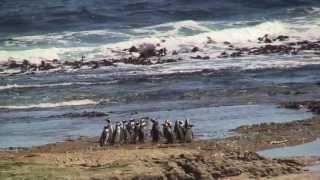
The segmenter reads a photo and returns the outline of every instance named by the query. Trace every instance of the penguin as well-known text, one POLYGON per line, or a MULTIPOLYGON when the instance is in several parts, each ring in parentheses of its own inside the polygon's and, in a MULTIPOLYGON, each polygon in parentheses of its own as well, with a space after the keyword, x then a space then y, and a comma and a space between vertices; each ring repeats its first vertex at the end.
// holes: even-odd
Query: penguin
POLYGON ((161 134, 159 124, 157 121, 153 120, 150 121, 154 124, 152 124, 152 128, 150 132, 152 138, 152 142, 154 143, 158 143, 160 140, 160 136, 161 134))
POLYGON ((134 125, 132 124, 132 120, 130 120, 130 121, 126 123, 127 136, 128 142, 128 143, 132 143, 133 139, 133 133, 134 125))
POLYGON ((106 123, 108 123, 104 126, 108 128, 105 130, 106 132, 106 138, 105 140, 107 145, 107 143, 109 144, 113 144, 113 137, 114 127, 110 119, 106 119, 106 123))
POLYGON ((121 123, 119 122, 117 122, 115 128, 113 136, 113 143, 115 144, 119 144, 121 141, 121 123))
POLYGON ((185 135, 184 141, 188 143, 191 143, 193 139, 194 135, 193 134, 192 128, 193 126, 190 121, 191 120, 187 119, 185 120, 184 129, 184 137, 185 135))
POLYGON ((170 143, 174 143, 174 135, 172 129, 171 122, 168 120, 167 119, 163 125, 163 131, 164 137, 165 137, 167 141, 165 142, 169 144, 170 143))
POLYGON ((179 120, 178 119, 175 123, 174 130, 174 132, 176 139, 180 141, 181 142, 185 141, 184 140, 184 135, 183 126, 183 122, 179 120))
POLYGON ((124 119, 121 124, 121 143, 128 143, 128 135, 129 133, 127 129, 127 123, 124 119))
POLYGON ((134 127, 132 141, 133 144, 136 144, 137 140, 137 137, 139 140, 140 130, 140 124, 138 121, 134 123, 134 127))
POLYGON ((100 137, 99 142, 100 146, 102 147, 106 145, 107 141, 106 141, 108 137, 108 126, 104 126, 103 130, 100 137))
POLYGON ((136 136, 135 135, 135 121, 134 120, 130 120, 130 121, 127 128, 128 129, 130 138, 129 139, 130 143, 133 144, 135 143, 136 136))
POLYGON ((144 143, 145 139, 144 128, 146 125, 146 121, 145 123, 144 119, 141 119, 139 123, 138 133, 138 137, 139 143, 144 143))

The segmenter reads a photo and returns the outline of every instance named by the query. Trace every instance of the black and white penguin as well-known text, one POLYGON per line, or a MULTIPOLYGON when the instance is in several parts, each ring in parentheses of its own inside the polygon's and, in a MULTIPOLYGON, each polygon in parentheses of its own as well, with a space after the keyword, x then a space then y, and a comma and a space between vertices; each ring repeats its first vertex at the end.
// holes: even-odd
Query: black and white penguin
POLYGON ((99 140, 99 143, 101 147, 105 146, 107 144, 108 134, 109 136, 108 131, 108 126, 104 126, 104 127, 99 140))
POLYGON ((135 142, 136 137, 135 134, 135 122, 134 120, 130 120, 130 121, 127 125, 127 129, 129 133, 129 142, 132 144, 136 143, 135 142))
POLYGON ((115 128, 113 138, 113 143, 115 144, 119 144, 121 141, 121 123, 119 122, 117 122, 115 126, 115 128))
POLYGON ((106 143, 111 144, 113 144, 113 138, 114 130, 114 126, 109 118, 108 120, 107 118, 106 123, 107 121, 106 128, 107 126, 106 134, 107 132, 106 137, 106 143))
POLYGON ((128 143, 129 141, 129 133, 127 127, 127 123, 128 125, 127 121, 123 120, 121 124, 121 143, 128 143))
POLYGON ((138 122, 134 122, 134 127, 132 139, 132 143, 135 144, 136 144, 137 140, 138 138, 139 140, 140 130, 140 122, 136 121, 138 122))
POLYGON ((174 131, 175 136, 178 141, 182 142, 184 141, 184 137, 183 122, 179 120, 175 122, 174 131))
POLYGON ((171 122, 168 120, 167 119, 163 125, 163 134, 167 141, 165 142, 168 143, 174 143, 174 134, 172 128, 171 122))
POLYGON ((185 120, 184 129, 184 137, 185 135, 184 141, 188 143, 191 143, 193 139, 194 135, 193 134, 192 128, 193 126, 190 121, 191 120, 187 119, 185 120))
POLYGON ((160 136, 161 134, 159 125, 158 121, 152 120, 150 121, 154 124, 152 124, 152 128, 150 133, 152 138, 152 142, 157 143, 160 141, 160 136))
POLYGON ((144 143, 145 139, 145 136, 144 129, 146 126, 147 125, 144 119, 140 119, 139 123, 138 136, 139 143, 144 143))

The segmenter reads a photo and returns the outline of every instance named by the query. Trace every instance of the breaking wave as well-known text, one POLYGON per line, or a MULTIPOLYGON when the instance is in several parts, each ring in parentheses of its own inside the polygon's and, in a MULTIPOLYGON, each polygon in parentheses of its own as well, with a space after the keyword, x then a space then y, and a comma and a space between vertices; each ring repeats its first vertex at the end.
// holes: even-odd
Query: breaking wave
POLYGON ((8 85, 0 86, 0 90, 16 89, 27 88, 34 88, 51 87, 67 86, 78 85, 91 85, 95 83, 83 82, 78 82, 76 83, 64 83, 48 84, 35 84, 31 85, 33 84, 27 85, 16 85, 18 84, 8 85))
POLYGON ((97 102, 92 100, 86 99, 82 100, 75 100, 62 102, 52 103, 46 103, 32 104, 28 105, 14 106, 0 106, 0 109, 24 109, 41 108, 52 108, 56 107, 73 106, 78 106, 91 105, 95 105, 99 103, 97 102))

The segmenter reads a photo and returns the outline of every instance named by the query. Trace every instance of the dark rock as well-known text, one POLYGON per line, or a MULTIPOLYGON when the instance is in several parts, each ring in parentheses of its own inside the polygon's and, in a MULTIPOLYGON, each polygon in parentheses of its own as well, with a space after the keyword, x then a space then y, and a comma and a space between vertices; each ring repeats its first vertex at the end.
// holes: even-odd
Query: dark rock
POLYGON ((191 51, 191 52, 195 53, 193 52, 198 52, 200 49, 198 47, 194 47, 191 51))
POLYGON ((156 48, 156 46, 152 44, 145 44, 141 45, 141 46, 139 50, 140 56, 140 58, 147 58, 152 57, 157 55, 156 48))
POLYGON ((74 118, 85 117, 89 118, 100 117, 108 116, 109 115, 102 112, 90 111, 92 112, 83 111, 85 112, 77 113, 69 113, 61 115, 55 116, 53 117, 65 117, 74 118))
POLYGON ((198 55, 196 56, 191 56, 192 59, 198 59, 207 60, 211 58, 208 56, 202 56, 198 55))
POLYGON ((174 50, 172 53, 172 55, 178 55, 178 52, 174 50))
POLYGON ((8 67, 8 68, 12 69, 13 68, 19 68, 20 66, 21 65, 17 64, 17 62, 12 60, 10 62, 9 60, 8 67))
POLYGON ((274 41, 278 41, 276 40, 281 41, 285 41, 289 39, 289 36, 281 35, 280 35, 274 39, 272 40, 274 41))
POLYGON ((98 62, 95 61, 91 63, 93 64, 92 69, 96 69, 100 67, 98 66, 100 66, 98 62))
POLYGON ((130 47, 128 51, 131 52, 138 52, 139 51, 135 46, 131 46, 133 47, 130 47))
POLYGON ((281 103, 282 107, 286 108, 295 109, 305 108, 309 110, 314 113, 319 114, 320 114, 320 101, 304 101, 300 102, 291 102, 281 103))
POLYGON ((229 56, 226 52, 222 52, 218 57, 219 58, 227 58, 229 56))
POLYGON ((166 56, 167 54, 167 49, 166 48, 162 48, 157 52, 157 56, 166 56))
POLYGON ((112 62, 105 59, 101 61, 101 65, 104 66, 113 66, 114 64, 112 62))

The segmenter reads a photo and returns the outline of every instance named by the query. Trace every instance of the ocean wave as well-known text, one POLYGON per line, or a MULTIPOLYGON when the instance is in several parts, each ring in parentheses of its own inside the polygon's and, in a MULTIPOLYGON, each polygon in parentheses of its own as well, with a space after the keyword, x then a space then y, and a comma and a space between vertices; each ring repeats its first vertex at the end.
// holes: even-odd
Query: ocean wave
POLYGON ((76 100, 60 102, 52 103, 45 103, 33 104, 21 106, 0 106, 0 109, 24 109, 41 108, 53 108, 57 107, 72 106, 77 106, 92 105, 96 105, 100 102, 92 101, 94 100, 85 99, 83 100, 76 100))
POLYGON ((16 89, 27 88, 34 88, 51 87, 67 86, 78 85, 92 85, 96 83, 82 82, 77 82, 75 83, 64 83, 48 84, 44 84, 22 85, 15 84, 11 85, 7 84, 9 85, 0 86, 0 90, 16 89))
MULTIPOLYGON (((185 60, 190 60, 190 54, 186 53, 185 49, 189 49, 196 46, 203 50, 204 53, 213 57, 228 49, 224 42, 227 41, 238 47, 251 47, 262 46, 257 41, 258 38, 268 33, 270 37, 275 37, 281 35, 289 35, 291 41, 304 40, 312 40, 317 39, 320 32, 320 25, 313 23, 317 20, 315 19, 310 23, 307 21, 300 22, 284 21, 269 21, 265 22, 253 21, 234 22, 226 21, 196 21, 190 20, 166 23, 147 27, 130 29, 127 33, 118 32, 110 32, 110 30, 103 30, 85 31, 64 33, 64 35, 55 34, 51 34, 49 39, 55 39, 55 35, 60 40, 64 36, 82 36, 91 35, 104 37, 107 34, 113 34, 120 36, 126 40, 120 42, 103 44, 87 47, 72 47, 58 48, 19 50, 10 51, 0 50, 0 61, 9 59, 20 60, 27 59, 34 63, 39 63, 43 60, 50 60, 54 59, 65 60, 79 60, 84 55, 86 60, 109 59, 123 58, 123 54, 119 52, 123 49, 145 43, 160 43, 162 47, 166 47, 169 54, 174 50, 179 52, 179 56, 185 60), (207 44, 208 36, 217 43, 214 44, 207 44)), ((33 37, 35 41, 43 39, 43 37, 31 36, 16 38, 18 39, 32 42, 33 37)), ((68 38, 63 40, 68 41, 68 38)), ((233 67, 233 64, 228 65, 233 67)))

